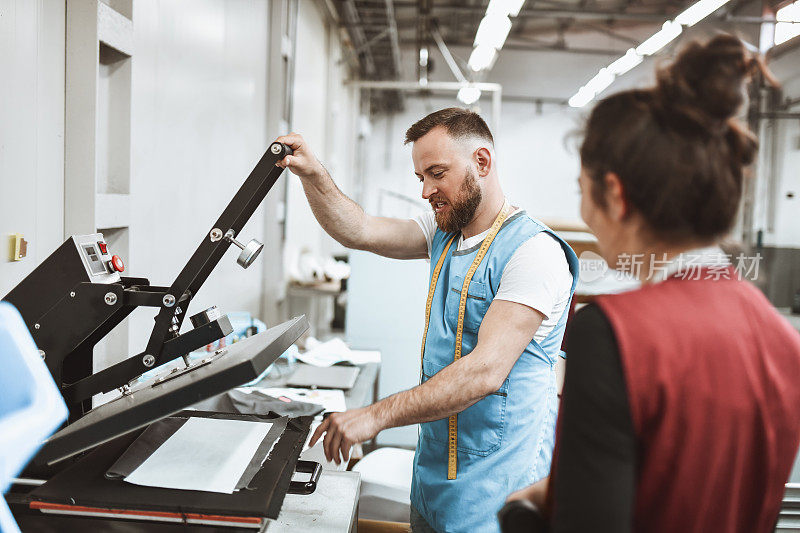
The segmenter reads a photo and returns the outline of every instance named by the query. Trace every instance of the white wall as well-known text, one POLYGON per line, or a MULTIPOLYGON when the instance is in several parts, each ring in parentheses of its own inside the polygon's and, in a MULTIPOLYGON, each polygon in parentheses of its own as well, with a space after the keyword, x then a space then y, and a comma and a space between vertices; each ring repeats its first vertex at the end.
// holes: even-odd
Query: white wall
MULTIPOLYGON (((343 83, 350 77, 345 62, 341 61, 343 52, 338 29, 330 24, 321 8, 321 3, 310 0, 300 0, 298 8, 297 39, 295 51, 296 66, 294 75, 291 129, 303 136, 314 153, 328 170, 341 190, 352 197, 355 170, 356 128, 359 104, 357 92, 343 83)), ((293 271, 300 253, 309 252, 317 256, 331 255, 344 253, 345 249, 325 233, 315 218, 309 206, 299 178, 287 172, 286 211, 286 237, 284 249, 285 272, 293 271)), ((333 299, 329 296, 295 296, 288 297, 286 309, 289 315, 306 314, 311 322, 311 335, 325 336, 329 329, 328 325, 333 317, 333 299)))
POLYGON ((61 244, 63 235, 64 147, 64 107, 65 5, 63 1, 0 0, 0 120, 0 298, 7 293, 57 247, 61 244), (20 262, 10 262, 9 234, 22 233, 29 244, 27 257, 20 262))
MULTIPOLYGON (((571 134, 580 126, 580 112, 564 107, 547 105, 539 113, 533 104, 506 102, 502 107, 500 131, 495 136, 501 185, 508 198, 516 205, 524 207, 534 217, 554 217, 578 219, 579 198, 577 184, 579 169, 575 139, 571 134)), ((377 215, 379 208, 386 205, 387 196, 382 190, 394 191, 419 201, 422 209, 427 209, 427 205, 421 198, 421 187, 413 172, 410 146, 403 146, 404 131, 415 121, 432 111, 445 107, 459 105, 455 98, 435 97, 425 99, 408 97, 406 101, 406 111, 400 115, 375 120, 370 144, 372 148, 367 155, 365 207, 377 215)), ((483 111, 490 106, 482 101, 482 114, 490 122, 490 114, 483 111)))
MULTIPOLYGON (((327 64, 325 129, 326 133, 324 159, 324 163, 329 172, 335 177, 338 186, 349 196, 356 195, 357 151, 357 139, 360 120, 360 102, 358 90, 345 84, 351 77, 347 63, 342 59, 346 53, 339 38, 338 32, 328 24, 326 24, 328 43, 328 59, 327 64)), ((343 252, 344 248, 326 234, 323 240, 323 251, 331 254, 343 252)), ((296 98, 295 105, 300 102, 296 98)))
MULTIPOLYGON (((275 136, 276 131, 267 131, 266 103, 277 96, 268 94, 269 3, 262 0, 184 0, 169 2, 138 0, 133 4, 134 50, 132 63, 131 186, 130 255, 126 259, 126 275, 146 277, 157 286, 170 284, 275 136)), ((0 296, 6 293, 63 241, 64 217, 65 2, 0 0, 0 126, 0 296), (28 257, 19 263, 8 262, 8 234, 21 232, 29 242, 28 257)), ((358 106, 357 94, 342 83, 349 75, 340 59, 342 52, 337 28, 331 29, 314 0, 299 1, 294 107, 295 129, 305 134, 345 191, 350 189, 355 156, 354 132, 358 106)), ((263 269, 256 266, 244 271, 235 262, 235 250, 230 250, 196 297, 190 313, 216 303, 226 311, 244 310, 259 314, 264 286, 263 269)), ((297 191, 295 178, 287 207, 289 242, 310 246, 316 251, 335 251, 339 249, 308 216, 306 200, 297 191)), ((137 310, 131 318, 130 351, 140 351, 152 326, 153 310, 137 310)), ((261 207, 241 233, 241 239, 261 238, 268 221, 261 207)), ((283 243, 267 241, 261 261, 282 261, 283 243)))
MULTIPOLYGON (((535 217, 555 217, 579 220, 577 179, 579 171, 576 134, 588 109, 576 110, 563 105, 545 104, 538 109, 533 99, 538 98, 566 100, 599 69, 612 61, 613 57, 555 52, 539 52, 503 50, 486 80, 502 84, 505 99, 502 104, 499 133, 494 131, 501 184, 511 202, 525 208, 535 217), (530 102, 514 100, 519 97, 528 98, 530 102)), ((403 147, 404 132, 413 122, 438 109, 453 106, 463 106, 453 94, 424 97, 408 92, 405 112, 393 116, 375 118, 366 161, 365 206, 375 212, 385 204, 385 195, 379 189, 387 189, 421 200, 421 189, 413 173, 409 147, 403 147)), ((431 74, 432 81, 455 81, 438 50, 431 50, 436 68, 431 74)), ((619 80, 619 87, 645 83, 650 77, 652 68, 642 67, 619 80)), ((492 126, 490 94, 485 96, 477 103, 481 114, 492 126)), ((452 48, 452 53, 463 61, 469 56, 470 49, 452 48)), ((414 50, 404 49, 403 55, 406 66, 414 50)), ((613 42, 596 42, 594 46, 612 48, 613 42)), ((414 77, 410 68, 406 76, 414 77)))
MULTIPOLYGON (((268 37, 268 3, 261 1, 231 2, 212 0, 170 3, 137 0, 134 4, 135 49, 133 79, 133 131, 131 255, 135 260, 130 272, 146 274, 154 284, 170 284, 278 131, 267 131, 266 116, 267 91, 268 37)), ((344 65, 335 64, 341 55, 339 39, 313 0, 301 0, 298 7, 292 129, 303 134, 346 192, 350 184, 354 158, 352 138, 357 102, 354 92, 342 84, 348 76, 344 65)), ((215 303, 225 311, 246 310, 258 315, 260 296, 265 284, 260 264, 243 271, 235 262, 236 251, 230 250, 191 305, 193 313, 215 303)), ((287 174, 286 233, 286 248, 308 248, 316 252, 335 251, 338 246, 326 235, 313 218, 297 178, 287 174)), ((277 217, 279 213, 265 212, 262 206, 241 233, 242 239, 261 238, 266 217, 277 217)), ((265 251, 258 261, 282 261, 283 248, 279 242, 265 242, 265 251)), ((151 328, 152 312, 138 310, 132 318, 140 331, 151 328)), ((280 194, 279 186, 269 194, 280 194)))
MULTIPOLYGON (((266 131, 268 5, 261 1, 233 2, 214 0, 167 2, 137 0, 134 4, 134 40, 132 113, 131 250, 130 275, 147 277, 152 284, 169 286, 271 142, 266 131)), ((257 314, 263 282, 259 264, 243 271, 236 263, 236 253, 232 246, 195 298, 189 313, 217 304, 223 312, 242 310, 257 314)), ((156 310, 138 309, 132 317, 131 350, 143 350, 156 310)), ((240 239, 261 238, 264 212, 260 207, 240 234, 240 239)), ((280 247, 267 241, 261 261, 280 255, 280 247)))
MULTIPOLYGON (((429 264, 423 260, 401 261, 385 258, 366 252, 350 252, 352 275, 348 285, 348 299, 346 333, 348 342, 356 349, 376 349, 381 351, 382 359, 379 380, 379 397, 383 398, 419 384, 420 376, 420 354, 428 280, 429 264)), ((395 428, 382 432, 376 437, 380 445, 415 447, 417 439, 417 425, 395 428)))
MULTIPOLYGON (((302 135, 319 158, 325 159, 327 71, 328 43, 323 15, 311 1, 301 1, 299 5, 298 16, 294 89, 294 102, 291 128, 302 135)), ((306 200, 299 179, 293 176, 288 182, 286 241, 287 248, 308 249, 314 251, 321 250, 323 236, 306 200)))
MULTIPOLYGON (((765 231, 765 244, 779 247, 800 248, 800 225, 796 216, 800 208, 800 142, 800 122, 796 119, 775 120, 777 130, 775 138, 777 153, 774 165, 774 169, 770 169, 769 161, 772 148, 769 142, 762 142, 759 164, 761 183, 758 206, 761 214, 757 222, 765 231), (774 196, 770 199, 770 192, 766 186, 773 170, 775 174, 774 196), (768 212, 769 205, 774 207, 774 223, 771 230, 768 212)), ((800 48, 796 48, 770 63, 769 67, 781 83, 784 97, 795 99, 800 98, 800 48)), ((800 111, 800 106, 795 106, 787 111, 796 112, 800 111)), ((763 130, 762 135, 766 136, 763 130)))
MULTIPOLYGON (((343 84, 348 77, 345 63, 338 63, 343 54, 336 29, 331 27, 319 7, 319 3, 311 0, 301 0, 299 4, 292 122, 291 129, 302 135, 317 156, 327 168, 340 188, 347 194, 352 194, 353 175, 355 170, 355 128, 358 105, 357 93, 343 84)), ((304 249, 320 254, 342 252, 342 247, 327 235, 317 222, 308 204, 299 179, 292 175, 288 183, 286 241, 287 257, 293 257, 304 249)))

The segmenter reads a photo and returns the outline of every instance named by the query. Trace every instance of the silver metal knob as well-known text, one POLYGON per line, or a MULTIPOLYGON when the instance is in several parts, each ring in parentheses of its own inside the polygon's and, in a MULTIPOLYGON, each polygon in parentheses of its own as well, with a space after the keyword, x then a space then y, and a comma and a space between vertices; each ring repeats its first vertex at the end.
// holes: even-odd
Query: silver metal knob
POLYGON ((263 248, 263 244, 254 239, 249 241, 247 245, 243 245, 235 239, 235 232, 232 230, 228 230, 225 235, 225 239, 235 245, 242 250, 237 260, 237 263, 244 268, 248 268, 258 256, 261 252, 263 248))

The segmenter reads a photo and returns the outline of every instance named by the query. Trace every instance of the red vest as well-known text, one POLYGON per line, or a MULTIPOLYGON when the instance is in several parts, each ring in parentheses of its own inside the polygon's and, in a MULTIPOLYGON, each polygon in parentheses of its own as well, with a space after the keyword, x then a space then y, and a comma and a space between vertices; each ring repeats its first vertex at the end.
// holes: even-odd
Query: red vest
POLYGON ((773 531, 787 480, 800 443, 800 335, 775 310, 760 291, 747 282, 736 280, 685 280, 674 278, 627 293, 601 297, 597 301, 612 325, 618 344, 638 446, 638 469, 633 530, 651 532, 733 532, 752 533, 773 531))

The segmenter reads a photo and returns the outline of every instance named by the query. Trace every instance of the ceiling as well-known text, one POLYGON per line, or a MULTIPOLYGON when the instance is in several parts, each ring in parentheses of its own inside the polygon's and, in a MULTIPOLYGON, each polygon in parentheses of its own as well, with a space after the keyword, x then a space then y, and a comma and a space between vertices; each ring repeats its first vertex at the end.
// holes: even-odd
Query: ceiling
MULTIPOLYGON (((488 4, 489 0, 468 0, 457 2, 450 0, 327 0, 329 11, 340 26, 350 45, 352 65, 359 78, 369 80, 397 80, 410 68, 400 62, 415 60, 420 47, 437 48, 433 35, 437 30, 448 47, 472 47, 476 31, 488 4), (402 54, 401 50, 413 49, 415 54, 402 54)), ((635 46, 696 0, 527 0, 513 23, 503 49, 613 56, 635 46)), ((758 4, 755 0, 732 0, 711 16, 719 21, 749 25, 757 24, 760 20, 758 4)), ((402 109, 402 93, 395 91, 372 91, 372 111, 391 112, 402 109)), ((480 81, 486 73, 473 74, 460 59, 460 68, 473 81, 480 81)))

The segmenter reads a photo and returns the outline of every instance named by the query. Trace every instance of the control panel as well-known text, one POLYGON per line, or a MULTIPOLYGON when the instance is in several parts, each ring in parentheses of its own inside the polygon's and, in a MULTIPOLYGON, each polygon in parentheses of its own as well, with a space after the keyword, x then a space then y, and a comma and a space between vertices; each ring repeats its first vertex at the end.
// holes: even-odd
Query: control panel
POLYGON ((100 232, 95 234, 73 236, 72 239, 76 247, 83 264, 92 282, 103 283, 115 283, 120 281, 120 273, 124 271, 125 266, 123 261, 118 255, 112 255, 108 245, 100 232))

